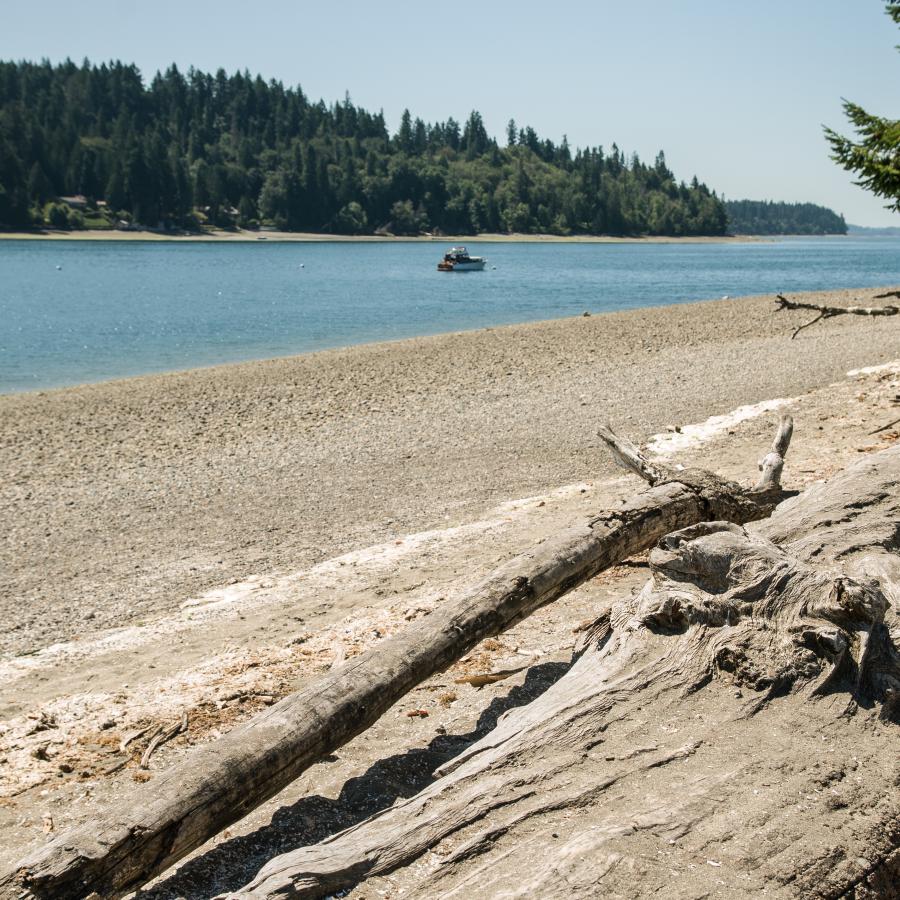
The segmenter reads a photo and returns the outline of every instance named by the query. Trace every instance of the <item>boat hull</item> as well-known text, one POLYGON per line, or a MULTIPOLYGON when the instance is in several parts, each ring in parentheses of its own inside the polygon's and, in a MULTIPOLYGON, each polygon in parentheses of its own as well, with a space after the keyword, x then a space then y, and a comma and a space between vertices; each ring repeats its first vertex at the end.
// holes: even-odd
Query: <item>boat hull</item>
POLYGON ((462 262, 448 263, 442 263, 437 266, 440 271, 477 271, 485 269, 485 260, 462 262))

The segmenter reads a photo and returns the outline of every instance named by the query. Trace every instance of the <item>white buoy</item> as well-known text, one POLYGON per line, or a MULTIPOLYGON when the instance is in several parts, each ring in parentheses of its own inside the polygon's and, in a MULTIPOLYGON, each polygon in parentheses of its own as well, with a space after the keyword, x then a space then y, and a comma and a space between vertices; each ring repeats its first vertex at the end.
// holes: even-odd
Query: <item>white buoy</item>
POLYGON ((62 268, 62 266, 60 265, 56 265, 56 270, 61 270, 62 268))
POLYGON ((300 269, 305 268, 305 264, 301 263, 299 266, 300 269))

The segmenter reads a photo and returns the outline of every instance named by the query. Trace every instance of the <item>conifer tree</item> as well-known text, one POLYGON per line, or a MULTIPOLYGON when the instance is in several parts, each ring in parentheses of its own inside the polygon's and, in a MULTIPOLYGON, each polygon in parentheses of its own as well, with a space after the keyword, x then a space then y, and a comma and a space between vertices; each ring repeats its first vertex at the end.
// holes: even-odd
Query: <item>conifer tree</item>
MULTIPOLYGON (((869 113, 857 104, 845 100, 843 104, 844 112, 858 134, 856 140, 845 137, 826 127, 825 133, 832 149, 832 158, 844 168, 858 175, 860 179, 855 183, 888 201, 886 208, 900 213, 900 120, 884 118, 869 113)), ((888 3, 885 11, 900 26, 900 3, 888 3)))
POLYGON ((679 186, 664 166, 650 167, 614 148, 608 157, 600 147, 571 150, 565 137, 558 144, 510 121, 503 148, 487 132, 479 112, 470 113, 463 129, 455 119, 429 124, 405 112, 396 136, 389 135, 382 112, 370 113, 353 105, 348 94, 338 103, 310 102, 301 89, 245 74, 180 72, 173 66, 144 83, 136 67, 117 62, 101 66, 0 61, 0 227, 19 228, 48 221, 78 223, 79 217, 57 200, 61 195, 84 194, 89 205, 105 199, 107 207, 92 207, 91 218, 105 218, 111 228, 122 218, 150 225, 248 227, 269 223, 291 230, 373 231, 391 224, 408 231, 440 229, 449 234, 508 228, 523 232, 576 233, 617 229, 626 235, 659 230, 668 233, 721 233, 725 223, 723 203, 700 182, 679 186))

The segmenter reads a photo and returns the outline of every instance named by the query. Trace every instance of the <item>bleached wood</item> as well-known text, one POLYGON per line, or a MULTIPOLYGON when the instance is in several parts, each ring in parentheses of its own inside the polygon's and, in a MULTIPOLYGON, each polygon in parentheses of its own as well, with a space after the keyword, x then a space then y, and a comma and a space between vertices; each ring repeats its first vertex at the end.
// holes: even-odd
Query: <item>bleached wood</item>
POLYGON ((781 416, 778 429, 770 451, 762 460, 759 465, 761 476, 753 491, 758 492, 763 492, 780 489, 780 480, 783 469, 786 454, 793 432, 793 418, 786 414, 781 416))
POLYGON ((505 714, 494 730, 437 771, 438 779, 419 794, 315 845, 277 856, 231 898, 320 897, 393 871, 392 891, 418 897, 473 897, 715 896, 894 897, 900 869, 900 798, 896 793, 897 698, 900 693, 897 612, 888 599, 900 590, 896 529, 900 516, 900 447, 879 454, 778 508, 771 519, 746 528, 722 522, 698 524, 665 537, 650 555, 652 577, 638 596, 620 599, 568 673, 534 702, 505 714))
POLYGON ((853 315, 881 317, 900 314, 900 307, 892 305, 886 305, 879 307, 863 307, 859 306, 837 307, 798 301, 791 301, 779 293, 775 298, 778 305, 777 313, 783 310, 809 310, 819 313, 812 320, 797 327, 792 334, 792 341, 799 332, 822 320, 842 315, 853 315))
POLYGON ((598 428, 598 436, 602 439, 613 456, 615 463, 619 466, 637 475, 653 486, 665 477, 665 470, 661 467, 650 462, 631 441, 614 433, 607 424, 598 428))
POLYGON ((777 491, 758 493, 704 471, 686 470, 668 474, 656 472, 662 481, 613 511, 601 512, 576 527, 511 560, 479 584, 440 605, 434 612, 369 652, 343 663, 304 689, 280 701, 211 744, 199 748, 145 785, 135 786, 120 802, 86 826, 69 831, 19 862, 14 871, 0 878, 0 888, 20 892, 21 897, 76 898, 95 890, 105 897, 117 896, 144 883, 285 787, 308 767, 370 726, 394 703, 423 680, 451 665, 484 638, 496 635, 608 567, 650 547, 668 532, 705 520, 750 521, 769 515, 782 497, 777 491))

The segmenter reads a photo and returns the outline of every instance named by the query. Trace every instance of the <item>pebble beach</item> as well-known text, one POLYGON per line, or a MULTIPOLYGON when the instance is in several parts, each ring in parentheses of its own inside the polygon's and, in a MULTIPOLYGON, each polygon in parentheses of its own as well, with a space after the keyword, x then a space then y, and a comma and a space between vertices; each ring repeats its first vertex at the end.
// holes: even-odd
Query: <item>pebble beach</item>
MULTIPOLYGON (((809 317, 803 313, 776 313, 771 295, 572 318, 363 346, 286 358, 0 397, 0 518, 4 523, 0 560, 4 576, 0 590, 0 653, 9 658, 102 629, 146 621, 177 608, 184 598, 254 573, 296 568, 407 532, 459 523, 497 502, 611 472, 594 431, 602 421, 640 441, 659 431, 762 400, 792 395, 839 380, 847 370, 896 358, 900 340, 900 320, 844 316, 820 323, 791 340, 792 329, 809 317)), ((802 295, 811 302, 877 304, 877 289, 802 295)))

